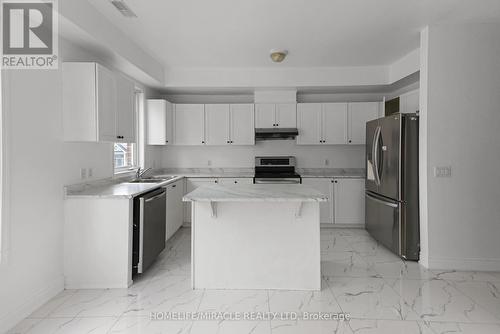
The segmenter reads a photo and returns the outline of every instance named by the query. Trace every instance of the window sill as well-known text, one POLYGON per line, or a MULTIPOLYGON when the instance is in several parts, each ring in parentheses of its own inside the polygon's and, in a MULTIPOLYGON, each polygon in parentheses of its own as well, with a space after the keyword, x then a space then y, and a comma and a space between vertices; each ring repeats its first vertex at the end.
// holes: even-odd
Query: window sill
POLYGON ((140 167, 130 167, 132 168, 116 169, 114 172, 114 176, 116 177, 120 177, 127 176, 129 173, 130 175, 135 174, 136 170, 140 167))

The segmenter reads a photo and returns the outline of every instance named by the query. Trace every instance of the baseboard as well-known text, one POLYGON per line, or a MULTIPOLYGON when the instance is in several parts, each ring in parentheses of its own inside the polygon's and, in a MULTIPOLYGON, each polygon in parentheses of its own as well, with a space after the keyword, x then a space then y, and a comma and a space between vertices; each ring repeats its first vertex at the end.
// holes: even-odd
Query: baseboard
POLYGON ((10 311, 0 316, 0 333, 4 333, 16 325, 25 318, 59 293, 64 290, 64 279, 62 275, 50 284, 40 290, 35 291, 31 294, 29 294, 27 299, 20 302, 18 306, 14 305, 10 308, 10 311))
POLYGON ((115 282, 91 282, 93 283, 83 282, 73 281, 66 279, 65 284, 65 289, 71 290, 76 289, 126 289, 132 285, 133 281, 128 279, 127 282, 121 282, 123 283, 115 282))
POLYGON ((428 261, 428 265, 429 269, 446 270, 474 271, 500 271, 500 259, 469 258, 455 258, 433 257, 429 257, 428 261))
POLYGON ((325 223, 321 223, 320 226, 322 228, 326 228, 326 229, 330 228, 334 229, 335 228, 350 229, 348 228, 357 229, 365 229, 365 225, 363 224, 335 224, 325 223))

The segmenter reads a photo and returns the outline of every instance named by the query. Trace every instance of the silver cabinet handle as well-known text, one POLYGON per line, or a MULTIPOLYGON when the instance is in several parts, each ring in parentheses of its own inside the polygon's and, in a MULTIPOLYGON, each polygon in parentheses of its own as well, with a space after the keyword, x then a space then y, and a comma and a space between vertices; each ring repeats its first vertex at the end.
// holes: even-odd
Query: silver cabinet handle
POLYGON ((399 207, 398 204, 385 201, 369 194, 367 193, 365 193, 365 196, 370 199, 379 203, 393 208, 397 208, 399 207))

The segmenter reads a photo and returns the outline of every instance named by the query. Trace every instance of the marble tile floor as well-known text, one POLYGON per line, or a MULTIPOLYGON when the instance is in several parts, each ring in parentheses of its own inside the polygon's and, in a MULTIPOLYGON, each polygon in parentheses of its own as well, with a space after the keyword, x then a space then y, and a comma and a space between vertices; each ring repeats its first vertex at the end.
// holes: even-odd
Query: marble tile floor
POLYGON ((321 229, 322 290, 318 292, 269 290, 190 290, 190 229, 181 228, 168 243, 166 248, 152 268, 128 289, 96 290, 65 290, 21 322, 8 333, 175 333, 183 334, 238 333, 268 334, 287 333, 405 333, 470 333, 479 334, 500 333, 500 273, 466 272, 426 270, 417 263, 402 261, 371 238, 366 231, 358 229, 321 229), (151 312, 296 312, 298 319, 223 320, 171 321, 150 319, 151 312), (350 321, 311 320, 300 317, 304 312, 345 313, 351 316, 350 321))

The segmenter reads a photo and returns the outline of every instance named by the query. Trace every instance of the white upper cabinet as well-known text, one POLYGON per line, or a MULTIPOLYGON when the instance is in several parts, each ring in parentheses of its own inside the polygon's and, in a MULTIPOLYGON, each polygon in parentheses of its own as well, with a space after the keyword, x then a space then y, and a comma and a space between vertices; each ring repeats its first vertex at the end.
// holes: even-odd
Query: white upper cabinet
POLYGON ((314 145, 322 143, 322 133, 321 129, 322 113, 322 103, 298 103, 297 106, 297 125, 299 134, 297 137, 297 144, 302 145, 314 145))
POLYGON ((276 126, 276 120, 275 116, 276 104, 264 104, 255 104, 255 128, 271 128, 276 126))
POLYGON ((232 145, 255 145, 254 104, 231 104, 230 107, 230 140, 232 145))
POLYGON ((348 124, 348 144, 359 145, 364 145, 366 141, 365 142, 366 130, 366 122, 375 119, 379 118, 379 114, 380 102, 358 102, 356 103, 349 103, 348 124))
POLYGON ((347 134, 346 128, 347 126, 347 103, 324 103, 323 106, 322 131, 323 144, 346 144, 347 134))
POLYGON ((299 134, 297 138, 297 144, 301 145, 340 144, 345 144, 346 140, 346 127, 347 107, 346 103, 302 103, 297 105, 298 130, 299 134))
POLYGON ((353 144, 360 145, 365 144, 365 132, 366 122, 379 117, 380 102, 362 102, 360 103, 301 103, 297 105, 297 114, 299 135, 297 137, 297 144, 300 145, 338 145, 353 144))
POLYGON ((175 135, 174 144, 179 145, 254 145, 255 141, 254 112, 254 104, 212 104, 200 105, 176 104, 174 116, 174 131, 175 135))
POLYGON ((297 128, 297 108, 295 103, 288 103, 286 104, 276 104, 275 119, 276 123, 276 127, 281 128, 297 128))
MULTIPOLYGON (((114 77, 112 72, 98 64, 95 64, 96 99, 97 109, 94 111, 98 121, 97 132, 97 141, 110 142, 118 141, 120 137, 116 130, 116 100, 115 90, 116 92, 114 77)), ((85 110, 73 109, 73 113, 82 112, 86 112, 85 110)), ((70 84, 63 81, 63 85, 70 84)), ((71 109, 67 112, 72 113, 71 109)), ((77 78, 73 78, 73 80, 78 80, 77 78)), ((91 138, 90 141, 94 141, 91 138)))
POLYGON ((174 109, 174 143, 177 145, 201 145, 205 144, 204 123, 205 125, 204 104, 175 104, 174 109))
POLYGON ((64 62, 62 66, 63 80, 63 125, 65 141, 92 142, 135 142, 135 108, 134 83, 120 75, 113 72, 94 62, 64 62))
POLYGON ((147 104, 147 145, 169 145, 173 143, 173 105, 168 101, 161 99, 148 99, 147 104))
POLYGON ((418 89, 401 95, 399 100, 400 106, 400 112, 403 113, 415 113, 420 110, 419 105, 419 91, 418 89))
POLYGON ((271 128, 275 127, 282 128, 293 128, 297 127, 297 108, 295 103, 276 104, 270 103, 262 103, 258 104, 255 104, 255 128, 271 128))
POLYGON ((229 104, 205 104, 205 145, 223 145, 230 144, 230 108, 229 104))
POLYGON ((119 138, 115 141, 120 142, 131 143, 136 141, 136 131, 135 94, 135 84, 120 74, 115 76, 116 82, 116 133, 119 138))
POLYGON ((334 201, 334 224, 346 224, 363 225, 365 221, 365 204, 364 193, 365 179, 356 179, 343 178, 339 179, 334 179, 333 195, 334 201))

